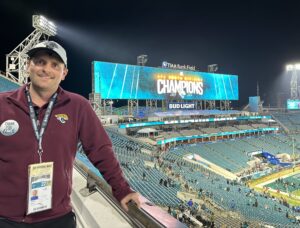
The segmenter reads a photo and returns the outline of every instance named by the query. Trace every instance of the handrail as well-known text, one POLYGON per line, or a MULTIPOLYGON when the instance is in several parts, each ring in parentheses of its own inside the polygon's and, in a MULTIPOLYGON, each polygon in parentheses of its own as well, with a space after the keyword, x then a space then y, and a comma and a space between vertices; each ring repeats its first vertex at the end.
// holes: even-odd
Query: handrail
POLYGON ((111 188, 105 181, 105 180, 98 176, 86 166, 83 162, 78 159, 75 160, 74 168, 89 181, 93 182, 95 187, 90 185, 91 190, 95 190, 105 198, 119 213, 132 227, 159 228, 171 227, 178 228, 186 228, 186 226, 158 207, 148 200, 142 196, 139 198, 142 204, 140 210, 132 201, 128 205, 129 211, 125 212, 117 201, 112 195, 111 188))

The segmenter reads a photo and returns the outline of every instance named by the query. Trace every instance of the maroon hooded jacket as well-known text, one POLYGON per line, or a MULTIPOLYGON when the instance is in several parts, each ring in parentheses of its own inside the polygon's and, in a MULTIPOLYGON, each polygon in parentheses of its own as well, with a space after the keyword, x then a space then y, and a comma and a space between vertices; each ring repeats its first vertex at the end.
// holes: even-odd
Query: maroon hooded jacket
MULTIPOLYGON (((114 155, 111 142, 99 120, 88 101, 79 95, 68 92, 60 88, 58 90, 58 96, 50 117, 49 121, 42 140, 43 151, 42 158, 43 162, 53 161, 54 165, 52 209, 26 216, 28 183, 28 164, 39 163, 39 156, 37 152, 38 144, 34 132, 29 114, 29 108, 25 93, 25 86, 21 86, 18 90, 2 93, 0 93, 0 125, 7 120, 15 120, 19 125, 19 129, 15 134, 8 136, 0 132, 0 216, 14 221, 21 222, 32 223, 46 220, 58 217, 66 214, 71 211, 70 199, 72 180, 72 170, 78 142, 80 140, 87 155, 90 160, 99 170, 107 182, 112 186, 113 194, 119 201, 128 194, 132 192, 122 173, 119 164, 114 155)), ((41 108, 38 119, 43 120, 47 105, 41 108)))

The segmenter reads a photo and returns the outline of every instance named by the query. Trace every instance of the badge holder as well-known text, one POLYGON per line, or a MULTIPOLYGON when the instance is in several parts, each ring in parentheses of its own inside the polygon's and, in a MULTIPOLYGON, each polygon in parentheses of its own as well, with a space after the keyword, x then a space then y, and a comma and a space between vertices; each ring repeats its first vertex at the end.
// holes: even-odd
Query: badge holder
POLYGON ((33 164, 29 165, 28 174, 28 192, 27 199, 28 197, 27 204, 27 215, 30 214, 50 209, 52 208, 52 197, 53 175, 53 162, 45 162, 43 163, 33 164))

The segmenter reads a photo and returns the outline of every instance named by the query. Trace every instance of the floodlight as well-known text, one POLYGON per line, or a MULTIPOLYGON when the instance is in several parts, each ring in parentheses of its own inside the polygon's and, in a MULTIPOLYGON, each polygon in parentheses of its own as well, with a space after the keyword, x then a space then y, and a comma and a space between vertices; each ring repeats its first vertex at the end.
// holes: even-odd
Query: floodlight
POLYGON ((286 71, 292 71, 294 67, 292 67, 294 66, 290 64, 286 66, 286 71))
POLYGON ((295 63, 297 64, 290 64, 286 66, 286 69, 287 71, 300 70, 300 63, 295 63))
POLYGON ((140 55, 137 57, 137 64, 143 66, 145 65, 148 60, 148 56, 144 54, 140 55))
POLYGON ((208 72, 209 72, 213 73, 218 71, 218 64, 211 64, 209 65, 208 66, 208 72))
POLYGON ((291 92, 291 99, 299 99, 299 92, 300 92, 298 88, 298 76, 300 69, 300 63, 293 63, 295 64, 290 64, 286 66, 286 71, 292 72, 291 73, 292 75, 290 83, 291 87, 290 86, 291 92))
POLYGON ((40 15, 33 15, 33 21, 32 19, 33 27, 39 30, 49 36, 55 36, 57 33, 57 29, 54 23, 50 21, 47 20, 44 16, 40 15))

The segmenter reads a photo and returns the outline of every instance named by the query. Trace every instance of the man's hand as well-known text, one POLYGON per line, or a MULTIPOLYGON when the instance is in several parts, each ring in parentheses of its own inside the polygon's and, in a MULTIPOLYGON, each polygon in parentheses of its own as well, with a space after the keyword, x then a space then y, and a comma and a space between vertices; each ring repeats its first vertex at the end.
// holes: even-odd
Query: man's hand
POLYGON ((135 202, 138 208, 140 208, 141 203, 139 198, 139 194, 135 192, 133 193, 131 193, 127 195, 122 199, 120 203, 121 203, 122 208, 127 212, 128 212, 128 208, 127 203, 132 200, 133 201, 135 202))

